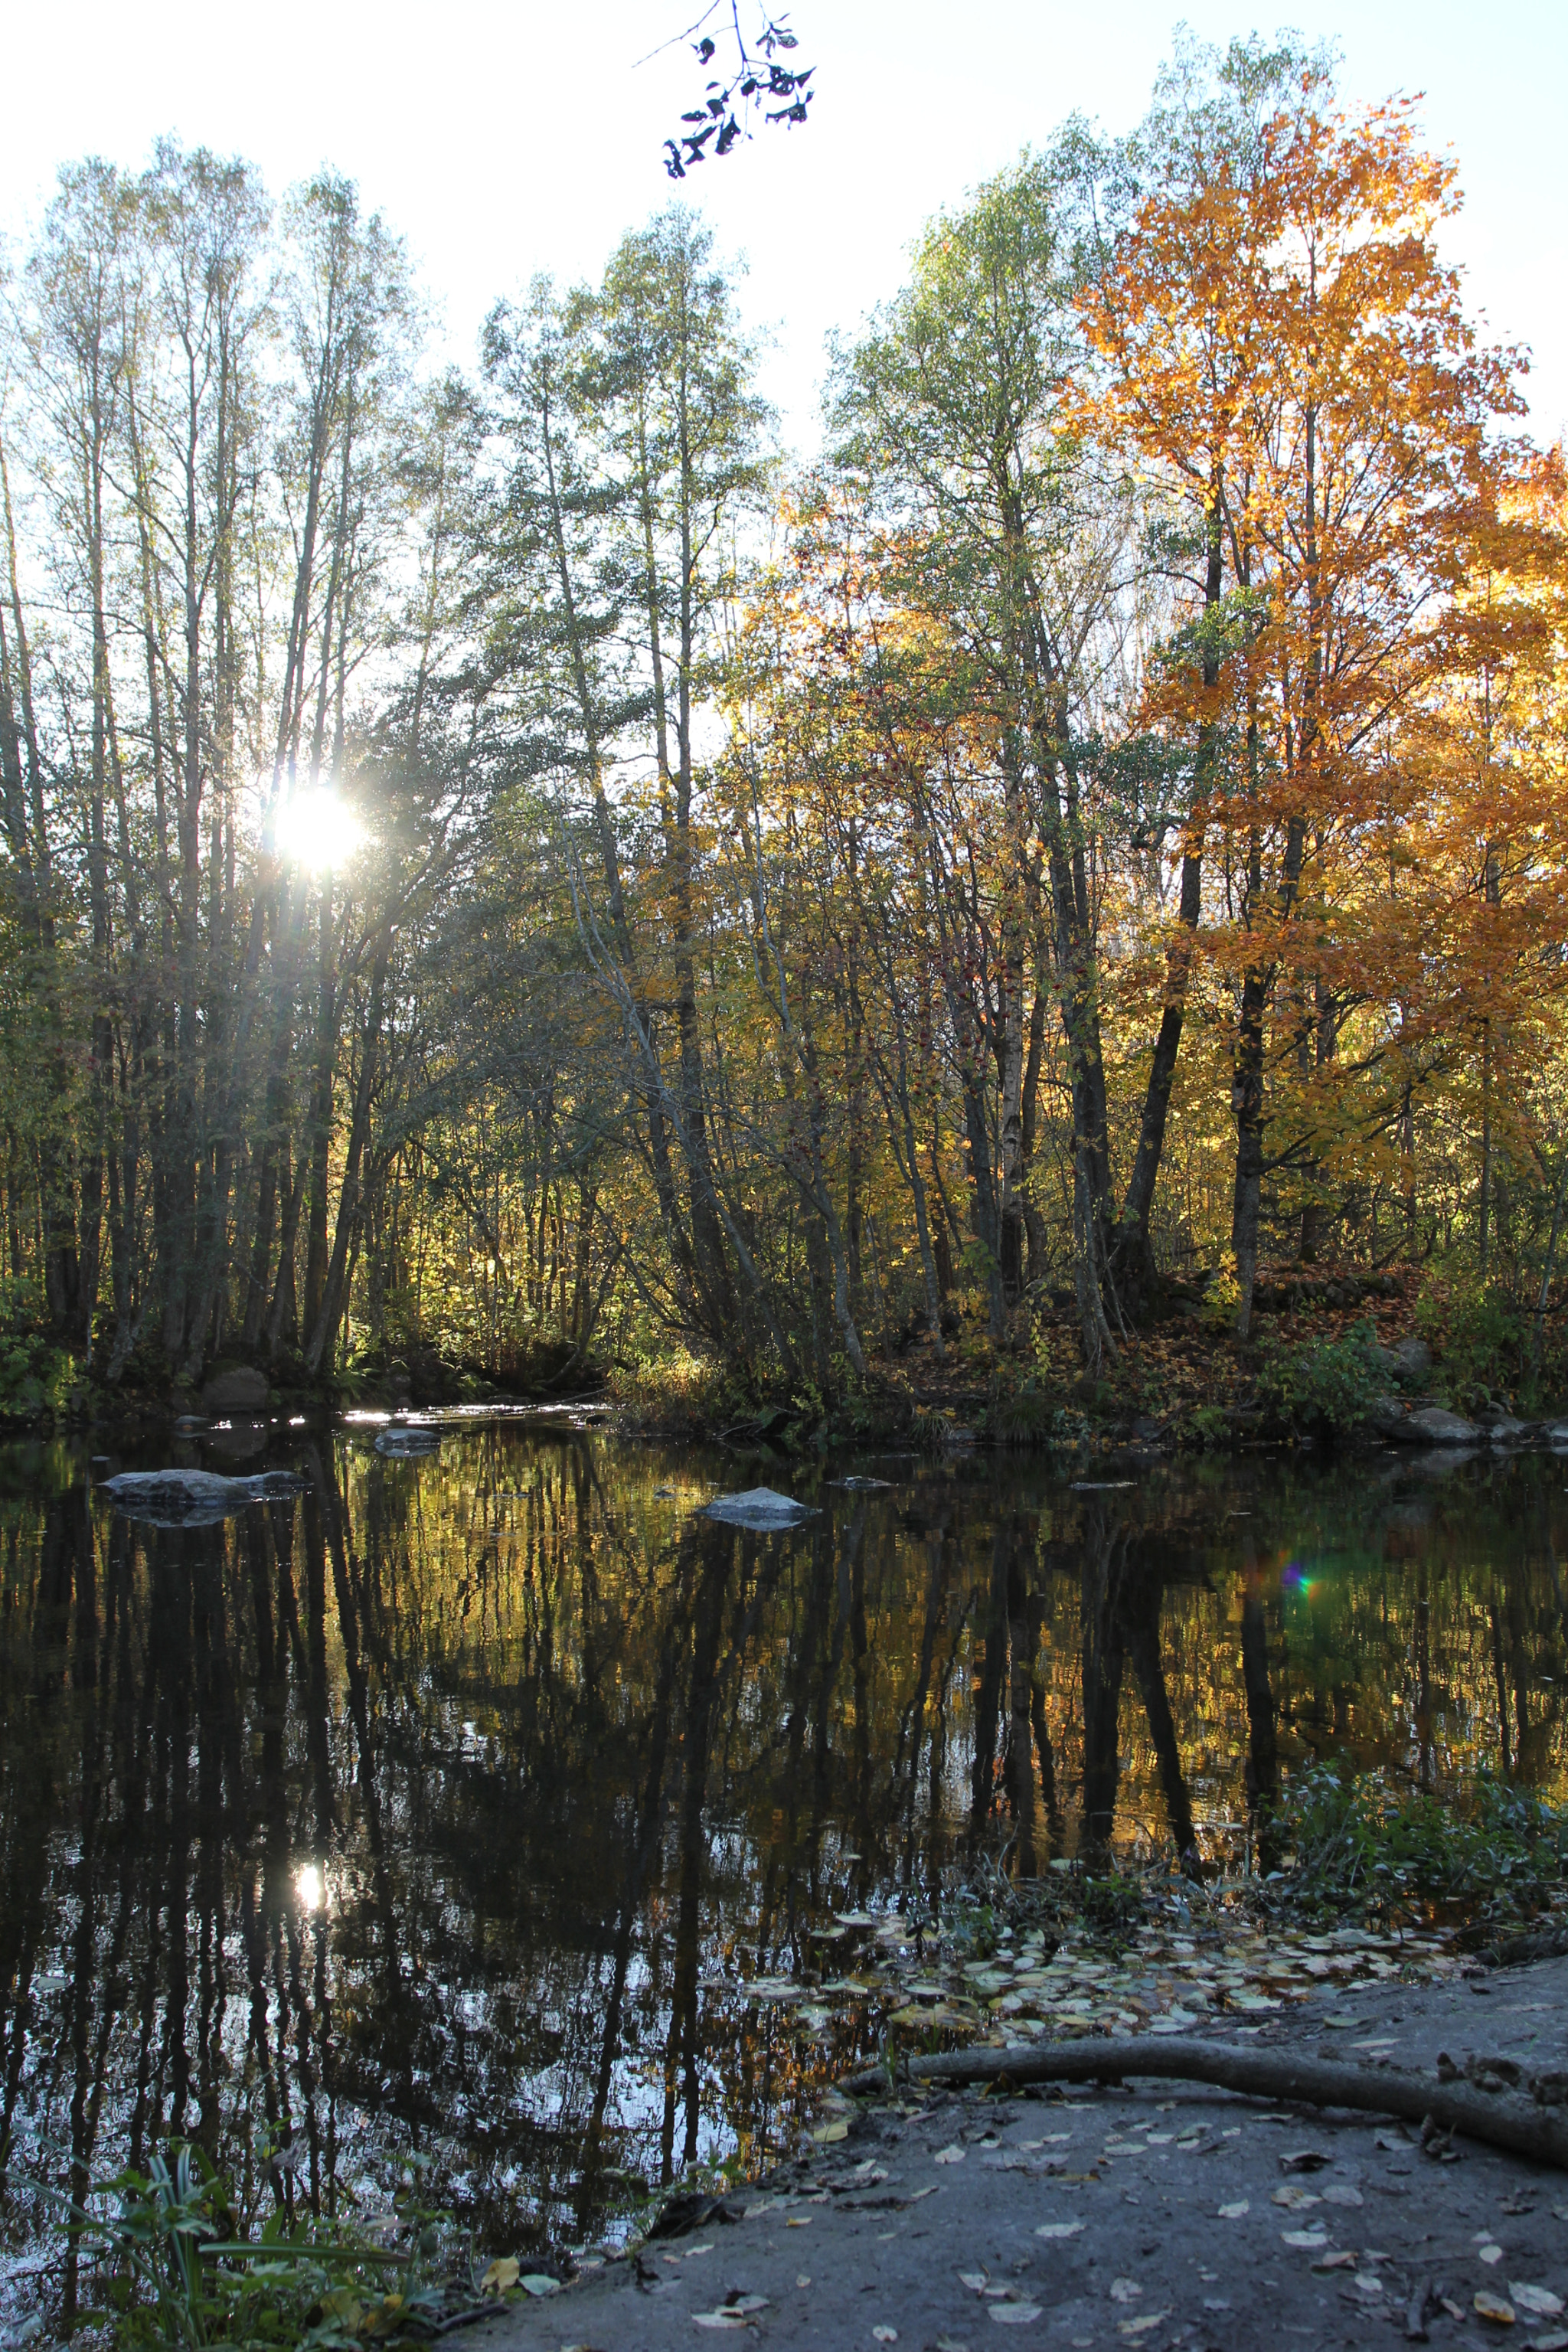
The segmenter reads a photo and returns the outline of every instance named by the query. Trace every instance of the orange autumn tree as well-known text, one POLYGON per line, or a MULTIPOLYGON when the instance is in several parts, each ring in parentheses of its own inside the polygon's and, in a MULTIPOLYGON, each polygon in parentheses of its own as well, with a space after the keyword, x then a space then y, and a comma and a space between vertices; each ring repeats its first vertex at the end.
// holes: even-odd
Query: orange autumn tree
POLYGON ((1236 1142, 1232 1230, 1241 1333, 1249 1328, 1264 1179, 1285 1167, 1310 1172, 1327 1139, 1279 1110, 1301 1076, 1333 1063, 1348 1020, 1381 986, 1379 930, 1348 916, 1367 845, 1406 814, 1418 781, 1389 755, 1403 718, 1434 691, 1451 661, 1455 602, 1496 498, 1497 424, 1518 409, 1508 356, 1479 351, 1434 232, 1458 202, 1451 166, 1419 149, 1406 101, 1347 118, 1322 61, 1235 44, 1223 59, 1189 48, 1165 82, 1143 146, 1148 185, 1108 270, 1084 295, 1084 319, 1107 371, 1095 394, 1103 434, 1142 458, 1188 562, 1178 588, 1189 624, 1151 680, 1151 708, 1193 751, 1193 791, 1182 815, 1182 925, 1168 951, 1162 1042, 1175 1059, 1193 935, 1202 935, 1228 1037, 1236 1142), (1201 868, 1212 833, 1218 866, 1201 868))

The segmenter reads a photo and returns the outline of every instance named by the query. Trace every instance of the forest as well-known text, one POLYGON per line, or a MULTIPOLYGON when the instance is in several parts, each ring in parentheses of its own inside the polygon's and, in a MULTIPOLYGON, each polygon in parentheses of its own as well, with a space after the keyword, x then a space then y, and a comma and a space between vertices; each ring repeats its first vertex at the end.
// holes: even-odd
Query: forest
POLYGON ((1217 1365, 1243 1363, 1301 1268, 1350 1290, 1381 1276, 1459 1344, 1489 1395, 1537 1401, 1563 1384, 1568 1151, 1568 478, 1523 429, 1522 353, 1485 341, 1439 246, 1458 187, 1405 100, 1349 111, 1320 56, 1258 41, 1178 49, 1135 136, 1112 142, 1075 120, 924 228, 903 286, 832 352, 821 456, 804 468, 784 454, 727 259, 683 191, 576 288, 539 278, 493 308, 471 373, 441 367, 402 237, 328 173, 274 201, 248 164, 164 142, 145 169, 76 163, 0 288, 0 1382, 11 1402, 185 1394, 225 1365, 259 1366, 279 1391, 620 1387, 821 1410, 873 1396, 899 1355, 966 1366, 1039 1401, 1110 1392, 1160 1318, 1184 1311, 1217 1365))

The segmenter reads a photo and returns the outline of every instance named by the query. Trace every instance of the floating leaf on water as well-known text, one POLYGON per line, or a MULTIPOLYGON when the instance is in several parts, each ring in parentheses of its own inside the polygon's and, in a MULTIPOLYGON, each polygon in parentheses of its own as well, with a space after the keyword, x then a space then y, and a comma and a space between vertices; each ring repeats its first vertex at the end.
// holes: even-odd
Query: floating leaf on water
POLYGON ((1510 2326, 1515 2325, 1516 2315, 1513 2306, 1507 2301, 1485 2290, 1480 2290, 1474 2295, 1473 2307, 1479 2317, 1496 2326, 1510 2326))
POLYGON ((521 2276, 521 2264, 514 2257, 504 2257, 492 2261, 483 2273, 480 2282, 480 2293, 499 2294, 506 2292, 517 2284, 521 2276))
POLYGON ((1563 2299, 1546 2288, 1531 2284, 1510 2281, 1509 2293, 1516 2305, 1531 2315, 1537 2317, 1557 2317, 1563 2312, 1564 2305, 1563 2299))

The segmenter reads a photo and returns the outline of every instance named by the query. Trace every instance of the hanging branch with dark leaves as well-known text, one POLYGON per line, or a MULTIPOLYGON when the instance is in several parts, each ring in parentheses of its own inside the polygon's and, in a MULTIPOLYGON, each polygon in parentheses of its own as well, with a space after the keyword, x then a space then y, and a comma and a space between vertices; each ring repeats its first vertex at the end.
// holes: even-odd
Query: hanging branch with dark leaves
POLYGON ((680 136, 665 140, 665 169, 671 179, 683 179, 691 166, 729 154, 741 141, 752 138, 755 122, 805 124, 814 92, 808 86, 816 68, 798 68, 784 61, 799 45, 784 16, 775 20, 764 13, 750 46, 741 26, 738 0, 712 0, 712 5, 678 38, 689 42, 700 68, 720 64, 720 75, 708 80, 701 103, 682 113, 680 136), (716 38, 705 29, 717 17, 728 16, 728 30, 716 38))

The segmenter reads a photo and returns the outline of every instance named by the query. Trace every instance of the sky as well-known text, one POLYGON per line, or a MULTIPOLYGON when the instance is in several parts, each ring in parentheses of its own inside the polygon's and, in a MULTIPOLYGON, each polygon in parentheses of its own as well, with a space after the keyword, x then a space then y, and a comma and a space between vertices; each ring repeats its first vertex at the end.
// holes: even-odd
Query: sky
MULTIPOLYGON (((1568 4, 1552 0, 1283 0, 1284 16, 1249 15, 1246 0, 1124 0, 1086 7, 1081 0, 791 0, 798 64, 815 64, 817 96, 805 129, 773 129, 684 183, 726 252, 747 259, 742 310, 764 346, 763 383, 796 450, 813 446, 826 335, 854 328, 897 288, 921 224, 1079 110, 1120 133, 1139 121, 1179 16, 1213 42, 1281 23, 1341 49, 1342 94, 1353 103, 1419 92, 1428 143, 1457 157, 1467 205, 1444 242, 1492 337, 1531 346, 1530 431, 1548 442, 1568 426, 1568 175, 1562 168, 1563 109, 1568 87, 1568 4)), ((671 199, 660 144, 701 78, 681 44, 637 62, 680 32, 702 0, 577 0, 574 6, 489 0, 275 0, 257 14, 194 0, 79 0, 17 11, 7 32, 8 126, 0 151, 0 234, 18 244, 46 202, 58 164, 89 153, 139 166, 161 132, 252 160, 275 192, 329 163, 406 239, 450 356, 469 364, 487 309, 542 269, 565 282, 596 275, 618 236, 671 199)))

